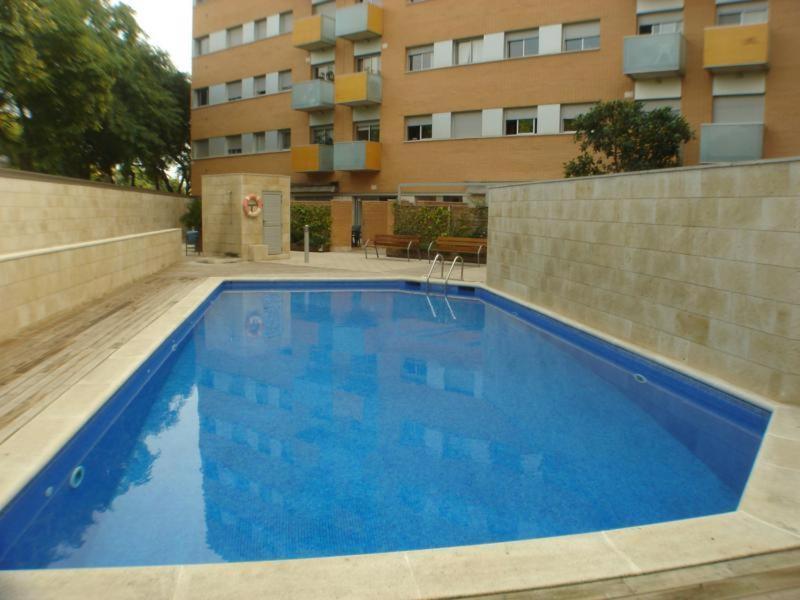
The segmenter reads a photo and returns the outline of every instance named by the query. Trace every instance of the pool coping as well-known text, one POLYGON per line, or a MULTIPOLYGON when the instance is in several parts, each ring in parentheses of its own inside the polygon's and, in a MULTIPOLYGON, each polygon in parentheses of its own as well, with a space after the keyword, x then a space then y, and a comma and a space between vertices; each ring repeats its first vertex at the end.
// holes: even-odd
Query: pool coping
MULTIPOLYGON (((91 597, 91 590, 102 590, 106 597, 115 590, 135 589, 154 598, 214 598, 234 590, 242 597, 270 594, 293 597, 357 597, 440 598, 496 593, 588 582, 710 563, 800 547, 800 407, 781 404, 581 324, 559 314, 477 282, 457 282, 461 286, 479 288, 529 308, 603 340, 772 411, 772 417, 737 512, 629 528, 574 535, 449 548, 297 560, 142 567, 0 571, 0 596, 48 598, 91 597)), ((304 282, 379 281, 424 282, 424 278, 404 276, 348 276, 330 277, 240 276, 206 278, 199 284, 0 445, 0 509, 4 506, 35 476, 162 342, 225 281, 304 282)))

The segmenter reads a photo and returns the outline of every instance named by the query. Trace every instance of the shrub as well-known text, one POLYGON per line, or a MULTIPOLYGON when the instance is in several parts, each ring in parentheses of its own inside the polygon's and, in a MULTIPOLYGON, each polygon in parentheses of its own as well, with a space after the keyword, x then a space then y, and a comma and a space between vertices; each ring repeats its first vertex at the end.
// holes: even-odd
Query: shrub
POLYGON ((421 244, 424 248, 439 236, 474 237, 482 238, 487 236, 488 210, 485 206, 473 207, 455 204, 446 206, 434 205, 416 205, 405 203, 397 203, 394 208, 395 212, 395 223, 394 230, 395 234, 419 235, 421 239, 421 244))
POLYGON ((312 251, 326 251, 330 248, 331 234, 331 211, 329 206, 324 206, 299 202, 292 202, 291 207, 291 224, 290 228, 291 242, 293 246, 302 248, 304 241, 304 225, 309 225, 310 247, 312 251))
POLYGON ((573 177, 674 167, 681 165, 681 147, 693 137, 692 130, 684 117, 667 107, 646 112, 641 102, 624 100, 597 103, 589 112, 577 116, 574 121, 575 141, 580 144, 581 155, 564 165, 566 177, 573 177))

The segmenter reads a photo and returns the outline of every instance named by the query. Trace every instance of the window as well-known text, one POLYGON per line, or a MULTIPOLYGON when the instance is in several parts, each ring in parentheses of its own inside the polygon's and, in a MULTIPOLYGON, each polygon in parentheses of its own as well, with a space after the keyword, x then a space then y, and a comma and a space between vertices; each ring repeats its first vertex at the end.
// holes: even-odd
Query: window
POLYGON ((423 116, 407 117, 406 120, 406 140, 413 141, 428 139, 432 139, 432 116, 430 115, 423 116))
POLYGON ((455 42, 455 64, 460 65, 471 64, 476 63, 481 61, 483 42, 483 38, 476 38, 472 39, 459 41, 455 42))
POLYGON ((640 101, 645 111, 648 112, 663 108, 670 108, 675 114, 680 114, 681 110, 681 100, 677 98, 673 99, 657 99, 640 101))
POLYGON ((408 71, 418 71, 430 69, 432 65, 433 53, 433 45, 408 49, 408 71))
POLYGON ((356 57, 356 72, 367 72, 376 74, 380 73, 381 67, 381 54, 373 54, 356 57))
POLYGON ((207 87, 194 90, 195 98, 195 106, 204 106, 209 104, 209 91, 208 87, 207 87))
POLYGON ((507 33, 505 39, 505 54, 506 58, 514 58, 537 55, 539 51, 539 43, 538 30, 528 30, 523 31, 507 33))
POLYGON ((267 150, 266 143, 266 132, 255 132, 254 135, 254 144, 255 152, 264 152, 267 150))
POLYGON ((321 79, 331 81, 333 81, 335 77, 335 67, 333 62, 330 62, 312 66, 312 79, 321 79))
POLYGON ((505 123, 505 136, 533 134, 537 133, 537 107, 506 109, 504 117, 505 123))
POLYGON ((279 91, 284 91, 292 89, 292 74, 291 70, 285 70, 278 73, 278 87, 279 91))
POLYGON ((589 22, 564 25, 563 30, 563 51, 580 51, 600 48, 600 22, 598 21, 589 22))
POLYGON ((363 122, 355 123, 355 139, 358 141, 369 141, 380 142, 380 128, 379 121, 367 121, 363 122))
POLYGON ((227 29, 226 36, 226 47, 230 48, 236 46, 241 45, 243 40, 243 26, 238 26, 227 29))
POLYGON ((713 123, 764 123, 764 94, 755 94, 754 95, 722 96, 713 97, 713 123))
POLYGON ((333 143, 333 124, 316 126, 310 128, 311 138, 311 144, 332 145, 333 143))
POLYGON ((209 47, 210 40, 209 36, 203 36, 194 40, 194 53, 197 57, 208 53, 210 46, 209 47))
POLYGON ((195 140, 193 143, 193 153, 195 159, 204 158, 209 156, 209 139, 204 139, 202 140, 195 140))
POLYGON ((451 138, 466 138, 481 137, 482 133, 482 111, 471 111, 465 112, 451 113, 451 138))
POLYGON ((291 129, 282 129, 278 131, 278 150, 289 150, 291 147, 291 129))
POLYGON ((255 21, 254 28, 254 35, 256 40, 266 39, 267 35, 267 19, 266 18, 255 21))
POLYGON ((227 97, 228 101, 240 100, 242 97, 242 84, 241 80, 237 81, 229 82, 226 84, 227 92, 227 97))
POLYGON ((561 105, 561 125, 560 129, 562 133, 570 133, 575 131, 574 124, 574 119, 578 116, 592 109, 594 105, 593 103, 582 104, 561 105))
POLYGON ((242 135, 235 135, 233 136, 226 136, 225 141, 226 151, 228 155, 236 155, 242 153, 242 135))
POLYGON ((331 17, 335 17, 336 8, 336 4, 335 0, 329 0, 329 1, 317 4, 312 7, 312 14, 316 15, 320 14, 325 15, 331 17))
POLYGON ((671 12, 655 13, 638 16, 638 31, 640 35, 650 35, 683 32, 683 16, 681 11, 669 11, 671 12))
POLYGON ((717 25, 742 25, 764 23, 768 22, 768 2, 764 1, 746 2, 720 6, 717 7, 717 25))
POLYGON ((264 75, 254 77, 254 91, 255 95, 265 95, 267 90, 266 89, 266 76, 264 75))
POLYGON ((282 34, 292 32, 293 28, 293 13, 290 11, 279 14, 279 33, 282 34))

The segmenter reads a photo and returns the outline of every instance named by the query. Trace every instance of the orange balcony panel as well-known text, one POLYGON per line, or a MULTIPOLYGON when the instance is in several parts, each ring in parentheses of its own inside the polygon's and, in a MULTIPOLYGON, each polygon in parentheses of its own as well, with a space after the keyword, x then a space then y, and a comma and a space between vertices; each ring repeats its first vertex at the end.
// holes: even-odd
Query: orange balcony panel
POLYGON ((336 37, 335 34, 335 20, 325 15, 315 15, 295 21, 292 36, 292 43, 296 47, 310 51, 323 49, 335 46, 336 37))
POLYGON ((333 146, 316 144, 311 145, 293 146, 291 150, 292 166, 293 171, 298 172, 328 172, 333 170, 333 146))
POLYGON ((768 23, 750 25, 710 27, 705 29, 704 52, 704 67, 709 70, 716 71, 758 70, 768 68, 769 42, 769 32, 768 23))
POLYGON ((363 106, 367 105, 380 104, 382 99, 382 80, 380 75, 366 72, 357 72, 359 73, 346 74, 337 76, 335 86, 335 103, 351 106, 363 106))

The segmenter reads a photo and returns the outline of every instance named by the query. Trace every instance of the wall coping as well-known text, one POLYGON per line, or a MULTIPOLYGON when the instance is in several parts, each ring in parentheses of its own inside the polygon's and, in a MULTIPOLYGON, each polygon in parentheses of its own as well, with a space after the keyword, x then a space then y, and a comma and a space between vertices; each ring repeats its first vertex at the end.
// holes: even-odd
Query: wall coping
POLYGON ((171 198, 189 199, 189 196, 184 195, 171 192, 134 187, 124 186, 103 182, 92 181, 83 179, 15 169, 9 168, 0 168, 0 178, 19 179, 51 183, 92 187, 119 191, 124 192, 142 193, 163 196, 171 198))
POLYGON ((555 183, 575 183, 594 180, 645 175, 683 173, 693 171, 697 171, 738 167, 743 167, 789 163, 800 163, 800 156, 760 160, 719 163, 685 166, 671 168, 636 171, 579 177, 542 180, 533 180, 510 183, 503 183, 494 185, 488 184, 487 190, 555 183))
POLYGON ((133 239, 142 238, 164 234, 172 232, 178 232, 183 231, 179 228, 173 228, 160 230, 102 239, 57 246, 53 246, 14 253, 0 255, 0 263, 67 251, 109 244, 133 239))

